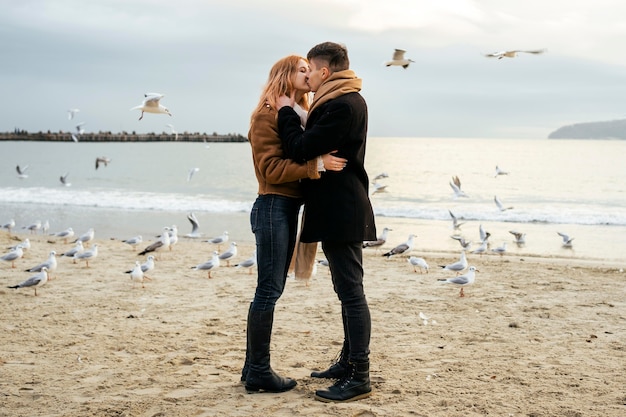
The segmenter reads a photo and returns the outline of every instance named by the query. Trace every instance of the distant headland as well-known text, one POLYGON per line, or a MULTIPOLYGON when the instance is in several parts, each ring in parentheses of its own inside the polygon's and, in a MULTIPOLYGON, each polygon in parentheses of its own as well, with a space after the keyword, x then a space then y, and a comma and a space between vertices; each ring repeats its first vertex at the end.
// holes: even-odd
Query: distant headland
POLYGON ((626 139, 626 119, 620 119, 617 120, 580 123, 563 126, 548 135, 548 139, 626 139))
MULTIPOLYGON (((181 142, 246 142, 248 139, 240 134, 231 133, 225 134, 211 133, 213 134, 201 133, 179 133, 176 135, 168 133, 142 133, 142 134, 123 132, 118 133, 106 132, 89 133, 85 132, 76 137, 79 142, 172 142, 176 141, 181 142)), ((17 129, 13 132, 0 133, 0 141, 44 141, 61 142, 74 141, 71 132, 52 132, 50 131, 33 133, 17 129)))

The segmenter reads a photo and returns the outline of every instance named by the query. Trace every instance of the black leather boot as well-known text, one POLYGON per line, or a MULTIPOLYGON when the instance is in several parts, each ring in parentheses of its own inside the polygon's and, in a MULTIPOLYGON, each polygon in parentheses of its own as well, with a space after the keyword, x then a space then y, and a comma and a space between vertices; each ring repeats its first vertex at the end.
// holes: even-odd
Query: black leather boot
POLYGON ((317 390, 315 394, 315 399, 325 402, 347 402, 354 401, 369 397, 371 394, 371 388, 369 374, 369 361, 363 362, 349 363, 348 368, 348 374, 326 390, 317 390))
MULTIPOLYGON (((249 355, 250 347, 248 334, 246 331, 246 351, 244 364, 242 370, 240 381, 245 384, 249 366, 249 355)), ((250 310, 252 306, 252 302, 249 307, 248 316, 248 320, 250 316, 250 310)))
POLYGON ((273 321, 274 309, 265 311, 250 311, 248 317, 248 350, 249 364, 245 382, 245 387, 248 392, 256 392, 261 391, 278 393, 290 390, 296 386, 297 382, 293 379, 282 377, 275 373, 270 366, 270 344, 273 321))
POLYGON ((348 367, 348 354, 349 350, 347 342, 344 341, 344 344, 340 352, 338 357, 334 363, 327 369, 323 371, 315 371, 311 372, 311 377, 317 378, 340 379, 347 375, 348 367))

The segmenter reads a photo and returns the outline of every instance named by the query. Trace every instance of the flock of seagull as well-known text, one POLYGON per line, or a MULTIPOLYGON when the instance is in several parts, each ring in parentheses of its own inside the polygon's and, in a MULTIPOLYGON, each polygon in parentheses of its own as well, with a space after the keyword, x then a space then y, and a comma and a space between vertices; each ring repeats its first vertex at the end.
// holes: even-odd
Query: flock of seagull
MULTIPOLYGON (((392 56, 392 59, 384 62, 384 65, 388 67, 391 66, 399 66, 405 69, 409 67, 410 64, 416 62, 413 60, 405 57, 406 50, 400 49, 395 49, 392 56)), ((485 57, 492 58, 502 59, 503 58, 515 58, 519 53, 540 54, 546 52, 546 49, 539 49, 535 50, 506 50, 494 52, 492 53, 484 54, 485 57)))
MULTIPOLYGON (((84 246, 95 239, 95 230, 91 228, 77 238, 72 227, 53 233, 48 233, 49 225, 38 221, 30 225, 21 227, 34 235, 40 233, 61 241, 65 244, 73 243, 72 247, 64 252, 50 251, 48 258, 35 266, 25 269, 25 272, 36 273, 19 283, 8 287, 13 289, 24 288, 33 288, 36 297, 38 288, 46 284, 52 277, 58 266, 57 257, 67 257, 72 259, 73 263, 84 262, 87 269, 98 256, 98 244, 94 242, 88 250, 84 246)), ((178 241, 178 228, 174 225, 164 227, 155 241, 147 245, 139 252, 137 256, 147 256, 144 262, 134 260, 134 266, 123 272, 129 274, 133 287, 138 283, 145 288, 145 281, 152 280, 148 275, 155 267, 155 261, 159 253, 164 250, 171 250, 178 241)), ((238 255, 237 242, 229 242, 229 231, 225 231, 220 235, 213 238, 201 240, 218 246, 209 260, 189 267, 194 270, 207 272, 208 278, 212 278, 212 273, 225 263, 228 268, 238 255), (221 245, 229 243, 228 248, 220 254, 221 245)), ((31 249, 31 243, 29 238, 25 238, 20 243, 10 247, 8 252, 0 256, 0 261, 10 263, 12 268, 16 268, 16 262, 23 258, 25 252, 31 249)), ((193 211, 187 217, 191 224, 192 228, 191 232, 182 236, 191 239, 201 239, 203 235, 199 230, 199 223, 193 211)), ((256 250, 251 256, 233 265, 233 267, 246 269, 251 273, 256 264, 256 250)), ((144 242, 141 234, 120 241, 135 250, 144 242)), ((16 227, 15 221, 11 220, 1 226, 11 235, 16 227)))
MULTIPOLYGON (((452 211, 448 210, 451 220, 451 227, 455 233, 449 237, 458 241, 461 246, 461 254, 459 260, 451 264, 438 266, 443 270, 457 273, 454 277, 438 279, 438 282, 456 285, 461 287, 459 295, 464 296, 463 287, 474 283, 476 274, 479 270, 474 266, 469 265, 466 252, 481 256, 486 253, 490 253, 502 256, 507 252, 507 241, 503 242, 500 246, 490 247, 490 233, 484 229, 483 225, 479 223, 479 245, 474 250, 470 250, 473 242, 460 235, 461 226, 465 224, 452 211)), ((411 255, 417 235, 410 234, 407 240, 384 252, 382 256, 389 258, 399 255, 406 256, 408 262, 413 268, 414 272, 429 272, 429 264, 424 258, 411 255)), ((373 248, 377 250, 387 243, 389 231, 393 230, 385 226, 376 240, 363 242, 362 248, 373 248)), ((461 181, 458 176, 453 176, 449 184, 452 189, 454 199, 470 197, 461 189, 461 181)), ((514 242, 519 248, 526 245, 526 233, 515 230, 509 230, 514 242)), ((556 232, 561 239, 562 248, 570 249, 574 246, 572 242, 574 238, 563 232, 556 232)), ((375 193, 385 189, 384 185, 378 184, 376 180, 389 177, 386 172, 373 177, 373 188, 375 193)), ((493 200, 498 211, 514 210, 514 206, 505 206, 496 194, 493 200)), ((494 178, 510 174, 497 165, 495 169, 494 178)))

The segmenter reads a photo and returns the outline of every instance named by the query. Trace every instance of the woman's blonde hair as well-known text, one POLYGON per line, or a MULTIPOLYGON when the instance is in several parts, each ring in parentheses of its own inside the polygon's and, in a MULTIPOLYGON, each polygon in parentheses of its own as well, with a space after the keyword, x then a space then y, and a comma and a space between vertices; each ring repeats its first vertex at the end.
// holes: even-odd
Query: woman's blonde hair
MULTIPOLYGON (((267 82, 263 89, 259 102, 254 111, 253 115, 268 104, 273 108, 276 108, 276 103, 279 96, 284 95, 289 96, 294 89, 294 82, 299 69, 299 64, 301 60, 308 62, 306 58, 296 55, 289 55, 276 62, 271 68, 267 82)), ((297 104, 305 110, 309 110, 309 105, 308 94, 304 94, 297 104)))

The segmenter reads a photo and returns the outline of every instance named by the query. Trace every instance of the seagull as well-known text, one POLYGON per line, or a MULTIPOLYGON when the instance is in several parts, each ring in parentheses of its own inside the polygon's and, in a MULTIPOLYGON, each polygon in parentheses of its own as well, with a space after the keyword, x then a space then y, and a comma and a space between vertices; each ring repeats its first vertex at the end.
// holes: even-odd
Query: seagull
POLYGON ((218 251, 219 249, 219 248, 222 243, 226 243, 229 239, 229 235, 227 231, 224 231, 222 235, 219 236, 212 239, 207 240, 206 242, 207 242, 219 245, 218 246, 218 251))
POLYGON ((463 236, 455 235, 454 235, 450 237, 455 240, 459 241, 459 242, 463 249, 468 250, 471 246, 472 241, 467 241, 463 236))
POLYGON ((393 66, 401 66, 405 69, 409 66, 411 62, 416 62, 412 60, 404 58, 404 55, 406 51, 401 49, 395 49, 393 55, 392 60, 385 62, 386 67, 393 66))
POLYGON ((3 224, 2 227, 3 229, 7 229, 8 233, 11 234, 12 229, 15 228, 15 224, 16 226, 14 219, 10 219, 7 223, 3 224))
POLYGON ((160 114, 167 114, 173 116, 167 108, 160 104, 160 100, 164 97, 162 94, 156 93, 147 93, 143 95, 145 98, 141 105, 133 107, 129 110, 141 110, 141 115, 139 120, 142 120, 144 112, 160 114))
POLYGON ((42 234, 47 234, 49 230, 50 226, 49 222, 47 219, 42 225, 41 232, 42 230, 42 234))
POLYGON ((507 250, 507 244, 508 243, 504 242, 503 243, 501 246, 491 249, 491 251, 500 255, 501 257, 507 250))
POLYGON ((8 288, 14 288, 12 289, 22 288, 33 287, 35 292, 35 296, 37 296, 37 288, 46 284, 48 280, 48 275, 47 268, 44 267, 38 274, 34 275, 22 282, 18 284, 13 286, 9 286, 8 288))
POLYGON ((59 255, 62 256, 70 257, 74 258, 72 263, 76 263, 76 259, 73 256, 85 250, 82 242, 81 241, 77 241, 74 246, 69 250, 59 255))
POLYGON ((77 253, 74 255, 74 259, 79 260, 85 260, 86 262, 86 267, 89 267, 89 261, 97 257, 98 255, 98 246, 97 244, 93 244, 91 248, 91 249, 81 252, 77 253))
POLYGON ((513 230, 509 231, 514 237, 515 238, 514 241, 518 246, 518 247, 522 247, 526 243, 525 238, 526 234, 513 230))
POLYGON ((169 127, 171 131, 171 134, 175 135, 175 141, 179 140, 178 139, 178 132, 177 132, 172 124, 166 124, 166 127, 169 127))
POLYGON ((372 188, 370 192, 370 195, 374 195, 374 194, 382 192, 386 192, 386 189, 387 185, 383 184, 378 184, 380 183, 373 182, 372 184, 372 188))
POLYGON ((229 261, 237 255, 237 246, 236 242, 231 242, 230 245, 229 249, 223 253, 219 255, 219 259, 221 260, 225 260, 227 262, 227 266, 230 266, 229 261))
POLYGON ((364 241, 362 247, 362 248, 375 247, 377 248, 381 246, 386 243, 388 232, 393 230, 392 229, 385 227, 382 232, 382 233, 378 238, 377 240, 373 241, 364 241))
POLYGON ((97 157, 95 163, 95 168, 96 170, 99 168, 100 164, 104 164, 105 168, 111 161, 111 159, 107 157, 103 156, 101 157, 97 157))
POLYGON ((418 266, 420 268, 420 272, 421 274, 422 270, 426 270, 426 273, 430 272, 429 271, 429 266, 426 261, 422 258, 413 256, 408 257, 408 263, 413 266, 414 272, 418 272, 417 271, 418 266))
POLYGON ((501 212, 515 208, 513 206, 505 207, 503 205, 500 200, 497 196, 494 196, 494 201, 496 205, 501 212))
POLYGON ((191 269, 198 270, 206 270, 208 273, 208 277, 210 280, 211 276, 211 270, 216 269, 220 266, 220 261, 217 250, 216 252, 215 250, 213 253, 212 259, 205 262, 201 264, 199 264, 191 268, 191 269))
POLYGON ((68 120, 72 120, 76 114, 76 113, 80 112, 80 110, 76 108, 72 108, 74 109, 69 109, 67 110, 68 114, 68 120))
POLYGON ((42 224, 40 220, 35 221, 37 222, 31 224, 28 226, 22 227, 30 231, 31 234, 36 234, 39 229, 40 231, 42 224))
POLYGON ((27 252, 26 251, 31 248, 30 240, 27 238, 23 240, 23 241, 16 245, 9 247, 10 250, 15 250, 19 246, 22 248, 23 252, 27 252))
POLYGON ((508 175, 508 172, 503 170, 497 165, 496 164, 494 177, 498 177, 500 175, 508 175))
POLYGON ((53 236, 63 238, 65 244, 66 242, 67 244, 67 240, 75 235, 72 227, 68 227, 68 228, 64 230, 53 234, 53 236))
POLYGON ((460 260, 456 262, 446 265, 439 265, 442 269, 454 272, 456 272, 458 276, 458 274, 467 268, 468 264, 466 257, 465 251, 461 251, 460 260))
POLYGON ((135 283, 136 282, 140 282, 142 286, 142 288, 145 288, 144 283, 144 274, 142 270, 141 265, 139 261, 135 261, 135 265, 134 268, 130 271, 126 271, 131 274, 130 275, 130 279, 131 279, 133 283, 133 288, 135 283))
POLYGON ((60 178, 59 178, 62 185, 67 187, 71 186, 71 183, 67 182, 67 177, 69 173, 65 173, 64 175, 60 176, 60 178))
POLYGON ((144 255, 151 252, 156 252, 170 246, 169 232, 169 228, 165 226, 164 231, 160 236, 160 239, 151 244, 144 249, 139 255, 144 255))
POLYGON ((95 235, 95 232, 93 228, 89 228, 85 233, 78 237, 79 238, 73 242, 75 242, 79 240, 84 243, 86 243, 94 239, 95 235))
POLYGON ((482 254, 486 252, 487 250, 488 243, 487 241, 483 241, 480 246, 471 252, 473 254, 479 254, 482 258, 482 254))
POLYGON ((571 248, 572 246, 572 241, 575 239, 564 233, 558 232, 557 233, 558 235, 562 237, 562 246, 567 248, 571 248))
POLYGON ((462 275, 450 278, 444 279, 438 279, 438 282, 445 284, 447 283, 457 285, 461 287, 459 295, 461 297, 465 296, 463 289, 464 286, 473 284, 475 280, 475 272, 480 272, 474 266, 470 266, 468 272, 462 275))
POLYGON ((448 210, 450 215, 452 219, 452 224, 453 230, 457 230, 461 228, 459 227, 465 223, 459 223, 457 217, 449 210, 448 210))
POLYGON ((479 235, 481 243, 487 243, 488 240, 491 234, 490 233, 485 231, 481 223, 479 226, 479 235))
POLYGON ((199 171, 199 168, 195 167, 194 167, 189 170, 187 178, 187 182, 191 181, 192 178, 195 173, 199 171))
POLYGON ((26 172, 29 166, 27 165, 23 166, 25 167, 20 167, 18 164, 16 167, 16 170, 18 174, 18 178, 23 179, 28 178, 28 174, 26 174, 26 172))
POLYGON ((416 237, 416 235, 412 234, 410 234, 407 241, 397 246, 381 256, 387 256, 385 257, 389 258, 394 255, 406 253, 409 253, 413 248, 414 237, 416 237))
POLYGON ((43 268, 47 268, 48 274, 57 269, 56 251, 52 250, 49 254, 49 257, 43 262, 33 267, 29 268, 24 271, 28 272, 41 272, 43 268))
MULTIPOLYGON (((154 255, 149 255, 146 260, 145 262, 140 265, 140 268, 145 278, 149 279, 151 279, 144 274, 154 269, 155 265, 154 261, 155 259, 154 255)), ((127 273, 132 273, 133 270, 128 270, 124 272, 127 273)))
POLYGON ((510 58, 512 58, 516 57, 518 53, 522 53, 539 54, 546 52, 546 49, 541 49, 537 50, 516 50, 500 51, 487 54, 485 54, 486 57, 490 57, 491 58, 495 57, 499 59, 501 59, 505 57, 510 58))
POLYGON ((452 176, 452 182, 448 183, 453 190, 455 199, 456 198, 463 197, 469 197, 469 196, 465 194, 465 192, 461 190, 461 182, 458 176, 454 176, 453 178, 452 176))
POLYGON ((21 246, 22 245, 17 245, 16 248, 7 253, 0 257, 0 260, 7 262, 11 262, 11 268, 15 268, 15 261, 23 257, 23 250, 21 246))
POLYGON ((75 142, 78 142, 80 138, 80 137, 85 131, 83 127, 82 127, 85 123, 86 122, 82 122, 76 125, 76 131, 75 133, 71 133, 72 140, 75 142))
POLYGON ((248 268, 249 270, 249 274, 253 273, 252 272, 252 268, 257 265, 257 259, 256 250, 255 248, 252 255, 247 259, 235 265, 235 267, 240 268, 248 268))
POLYGON ((184 237, 193 238, 197 238, 201 237, 202 233, 199 232, 199 223, 194 213, 190 212, 187 216, 188 219, 191 224, 192 228, 191 232, 187 234, 184 235, 184 237))
POLYGON ((133 249, 139 244, 143 242, 143 239, 141 235, 138 235, 128 239, 122 240, 122 242, 127 244, 131 246, 133 249))

